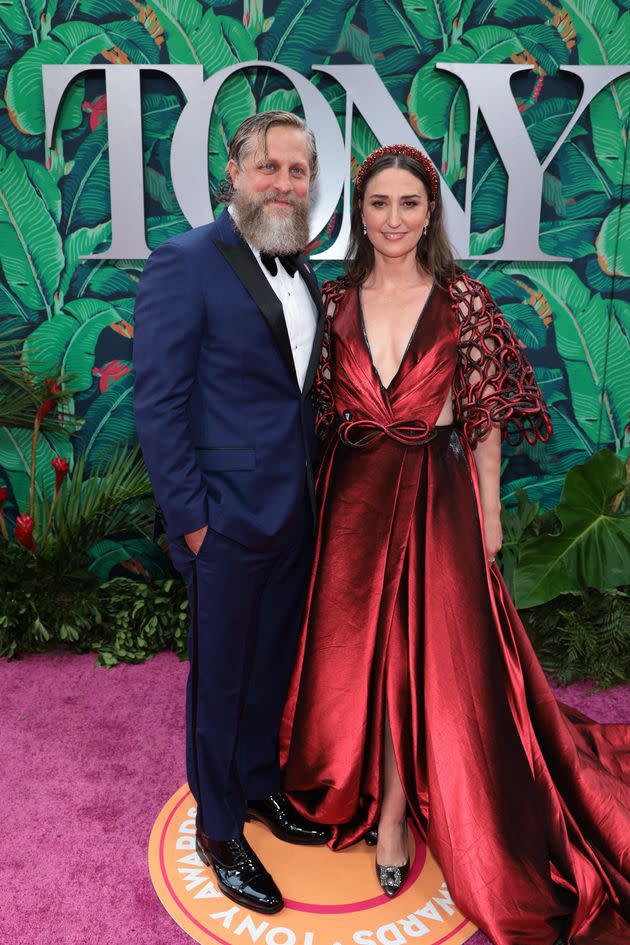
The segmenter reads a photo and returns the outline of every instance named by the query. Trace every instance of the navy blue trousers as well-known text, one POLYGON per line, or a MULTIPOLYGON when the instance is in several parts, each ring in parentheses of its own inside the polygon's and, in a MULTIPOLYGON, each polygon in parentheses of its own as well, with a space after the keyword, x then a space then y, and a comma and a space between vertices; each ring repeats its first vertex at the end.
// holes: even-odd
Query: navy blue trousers
POLYGON ((187 581, 191 615, 188 652, 190 660, 186 706, 186 754, 188 782, 198 806, 198 825, 213 839, 233 839, 242 833, 247 801, 263 798, 281 789, 278 755, 278 732, 294 659, 312 557, 312 527, 305 513, 303 531, 290 547, 271 553, 255 551, 209 528, 196 558, 183 544, 172 544, 171 559, 187 581))

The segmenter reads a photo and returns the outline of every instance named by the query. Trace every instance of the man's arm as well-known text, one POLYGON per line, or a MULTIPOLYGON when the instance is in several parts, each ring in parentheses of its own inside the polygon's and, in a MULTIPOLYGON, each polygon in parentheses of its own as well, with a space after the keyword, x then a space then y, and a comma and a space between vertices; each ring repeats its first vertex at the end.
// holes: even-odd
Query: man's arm
POLYGON ((206 490, 197 462, 188 420, 187 406, 196 374, 198 353, 202 338, 205 315, 203 298, 198 278, 186 253, 178 246, 168 243, 152 252, 143 272, 135 304, 134 358, 135 372, 134 408, 139 438, 157 501, 163 512, 169 539, 176 539, 203 529, 207 523, 206 490))

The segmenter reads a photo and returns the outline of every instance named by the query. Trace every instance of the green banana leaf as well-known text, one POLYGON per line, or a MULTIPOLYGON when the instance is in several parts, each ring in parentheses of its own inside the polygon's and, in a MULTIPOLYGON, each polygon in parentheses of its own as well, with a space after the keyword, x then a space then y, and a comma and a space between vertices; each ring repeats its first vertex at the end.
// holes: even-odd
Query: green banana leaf
POLYGON ((94 400, 86 412, 83 425, 76 439, 76 449, 84 456, 86 472, 91 474, 103 463, 104 459, 120 448, 134 442, 136 434, 133 412, 133 386, 134 374, 130 373, 122 377, 94 400))
POLYGON ((308 73, 314 63, 324 62, 336 46, 347 23, 351 20, 359 0, 338 0, 334 3, 323 0, 303 0, 299 5, 292 0, 280 0, 274 12, 274 19, 271 28, 257 39, 261 59, 281 63, 303 73, 308 73))
POLYGON ((61 238, 51 212, 30 180, 23 162, 16 153, 8 154, 0 147, 0 240, 3 246, 2 267, 6 281, 23 304, 32 310, 44 310, 50 315, 54 294, 58 286, 64 262, 61 238))
POLYGON ((41 318, 41 314, 26 307, 9 287, 0 280, 0 310, 2 314, 3 329, 6 328, 8 334, 16 330, 15 328, 9 329, 7 323, 9 319, 13 319, 17 322, 21 322, 27 324, 34 322, 39 322, 41 318))
POLYGON ((379 146, 379 142, 369 126, 362 116, 357 116, 353 122, 352 131, 352 156, 359 166, 372 151, 376 150, 379 146))
POLYGON ((60 300, 62 304, 77 270, 85 262, 81 257, 97 252, 111 241, 111 223, 109 221, 91 228, 87 227, 81 228, 70 234, 64 243, 65 267, 61 279, 59 289, 60 300))
POLYGON ((548 407, 564 401, 568 401, 569 397, 563 372, 559 367, 548 367, 540 366, 535 369, 536 379, 548 407))
POLYGON ((626 422, 627 406, 627 383, 620 386, 607 377, 606 367, 609 347, 620 343, 623 351, 626 343, 623 338, 610 339, 612 329, 607 301, 598 294, 592 295, 577 275, 567 267, 534 264, 520 265, 515 264, 504 267, 508 274, 523 275, 543 293, 552 311, 557 347, 566 368, 574 411, 580 426, 594 443, 620 443, 626 422))
POLYGON ((503 243, 505 228, 503 224, 499 226, 491 227, 482 232, 471 232, 469 242, 469 252, 473 255, 480 255, 489 253, 498 250, 503 243))
POLYGON ((472 15, 475 4, 473 0, 403 0, 402 6, 414 29, 419 36, 426 40, 437 40, 443 48, 447 48, 457 36, 456 30, 463 32, 467 20, 472 15))
POLYGON ((615 276, 630 277, 630 204, 616 206, 607 216, 602 225, 596 241, 596 248, 598 260, 601 267, 608 276, 615 276))
POLYGON ((357 63, 364 64, 370 64, 376 66, 378 61, 371 48, 369 35, 367 31, 350 22, 345 28, 341 36, 337 47, 334 53, 348 53, 357 63))
POLYGON ((71 170, 62 180, 62 226, 65 233, 84 227, 94 227, 106 221, 111 213, 110 187, 108 162, 106 158, 108 147, 107 121, 84 137, 75 155, 71 170))
POLYGON ((608 450, 602 450, 583 465, 574 468, 567 475, 556 514, 562 525, 562 531, 556 535, 541 535, 524 543, 515 577, 516 605, 520 608, 535 607, 565 593, 579 593, 591 588, 604 591, 627 583, 630 554, 630 511, 624 508, 614 512, 613 502, 618 495, 628 491, 628 475, 624 462, 608 450))
POLYGON ((101 584, 108 580, 114 568, 132 560, 141 561, 143 565, 147 567, 153 577, 166 578, 172 573, 166 557, 148 538, 126 538, 119 541, 108 539, 98 542, 90 548, 89 555, 92 561, 88 569, 96 575, 101 584))
POLYGON ((578 259, 593 253, 595 245, 596 236, 600 226, 600 219, 574 219, 570 220, 543 222, 540 228, 539 244, 542 250, 550 254, 578 259))
POLYGON ((630 293, 630 278, 626 278, 619 276, 611 276, 603 271, 596 256, 587 258, 584 273, 584 278, 591 288, 599 291, 608 296, 612 296, 617 294, 621 297, 629 297, 630 293))
POLYGON ((150 248, 154 249, 166 240, 176 235, 189 229, 190 225, 182 213, 178 213, 147 218, 146 231, 147 243, 150 248))
POLYGON ((170 142, 182 109, 182 104, 176 95, 148 94, 143 96, 142 106, 143 140, 146 149, 150 148, 156 140, 166 139, 170 142))
POLYGON ((294 111, 299 108, 301 103, 299 93, 294 89, 278 89, 263 96, 258 103, 258 111, 261 112, 278 109, 279 110, 294 111))
POLYGON ((77 270, 71 284, 69 294, 75 299, 86 295, 113 300, 120 296, 135 296, 139 280, 139 273, 122 265, 121 261, 102 260, 94 262, 86 262, 77 270))
POLYGON ((157 202, 167 213, 172 213, 179 207, 173 190, 171 181, 162 173, 149 166, 146 166, 144 172, 145 187, 147 195, 153 200, 157 202))
POLYGON ((613 184, 599 165, 597 158, 592 152, 590 136, 579 124, 563 145, 554 161, 554 165, 562 182, 562 191, 566 201, 564 214, 569 218, 578 217, 598 217, 603 218, 620 195, 620 189, 613 184))
MULTIPOLYGON (((40 20, 47 7, 47 0, 1 0, 0 5, 0 20, 12 31, 20 35, 35 38, 40 27, 40 20)), ((53 7, 57 4, 49 4, 53 7)))
POLYGON ((502 303, 501 310, 522 342, 530 349, 541 349, 547 344, 547 330, 543 321, 535 310, 526 302, 519 303, 502 303))
MULTIPOLYGON (((203 14, 203 5, 197 0, 153 0, 148 6, 152 10, 163 30, 169 63, 187 63, 196 62, 194 46, 190 37, 199 24, 203 14)), ((84 14, 95 19, 103 20, 109 16, 117 17, 126 16, 130 18, 137 16, 137 11, 128 0, 79 0, 78 9, 84 14)))
POLYGON ((61 193, 55 176, 42 164, 32 160, 24 159, 24 168, 32 185, 37 192, 58 227, 61 219, 61 193))
POLYGON ((127 21, 112 21, 105 24, 105 34, 115 47, 123 52, 132 64, 145 65, 157 64, 160 60, 160 46, 143 24, 135 20, 127 21))
POLYGON ((69 302, 60 313, 34 330, 26 339, 23 349, 23 365, 30 374, 43 377, 58 373, 68 377, 73 392, 80 392, 91 387, 93 380, 92 370, 95 362, 95 349, 101 333, 105 328, 120 321, 122 317, 110 302, 97 299, 85 298, 69 302))
POLYGON ((379 75, 390 92, 397 101, 404 101, 408 95, 411 82, 419 67, 426 58, 435 54, 441 48, 436 38, 425 34, 414 25, 410 14, 417 5, 406 0, 402 4, 397 0, 385 0, 381 3, 363 3, 360 8, 365 17, 372 57, 376 60, 376 67, 379 75))

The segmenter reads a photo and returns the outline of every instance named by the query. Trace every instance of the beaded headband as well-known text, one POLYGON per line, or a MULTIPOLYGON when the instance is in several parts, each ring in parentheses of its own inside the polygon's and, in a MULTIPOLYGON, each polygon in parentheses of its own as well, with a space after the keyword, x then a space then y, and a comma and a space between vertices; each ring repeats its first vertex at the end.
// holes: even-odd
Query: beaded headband
POLYGON ((436 169, 431 161, 420 150, 406 145, 389 145, 381 147, 370 154, 361 165, 355 179, 355 186, 358 192, 362 191, 365 178, 374 163, 384 156, 389 154, 394 155, 403 154, 419 163, 428 175, 430 183, 430 199, 435 201, 439 192, 439 177, 436 169))

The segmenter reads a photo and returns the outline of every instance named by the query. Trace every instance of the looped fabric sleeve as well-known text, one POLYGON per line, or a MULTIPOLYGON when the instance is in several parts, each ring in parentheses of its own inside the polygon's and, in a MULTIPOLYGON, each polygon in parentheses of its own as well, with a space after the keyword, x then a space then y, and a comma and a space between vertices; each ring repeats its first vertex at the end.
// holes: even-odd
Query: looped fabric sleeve
POLYGON ((315 410, 316 431, 319 438, 323 440, 327 438, 335 419, 335 407, 332 389, 332 324, 335 310, 339 302, 349 287, 349 282, 344 277, 336 280, 329 280, 322 285, 322 290, 325 312, 325 317, 322 348, 319 365, 317 370, 312 393, 315 410))
POLYGON ((546 443, 553 430, 549 415, 531 366, 523 352, 524 346, 503 316, 484 285, 463 273, 449 285, 453 308, 460 321, 457 365, 453 382, 454 417, 472 446, 489 433, 493 425, 500 425, 502 438, 514 445, 526 440, 531 444, 539 440, 546 443))

